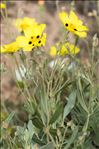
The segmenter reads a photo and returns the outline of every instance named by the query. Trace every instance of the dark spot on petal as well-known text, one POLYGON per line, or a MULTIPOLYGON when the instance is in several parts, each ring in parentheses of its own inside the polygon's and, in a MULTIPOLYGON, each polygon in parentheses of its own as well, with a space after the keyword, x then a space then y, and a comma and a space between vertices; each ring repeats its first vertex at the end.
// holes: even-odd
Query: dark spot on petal
POLYGON ((68 23, 66 23, 65 26, 68 26, 68 23))
POLYGON ((39 35, 35 38, 39 38, 40 36, 39 35))
POLYGON ((41 39, 40 41, 37 43, 41 43, 41 39))
POLYGON ((32 42, 30 40, 28 44, 32 44, 32 42))
POLYGON ((76 31, 77 31, 77 29, 73 29, 76 31))
POLYGON ((33 45, 34 47, 34 44, 33 45))
POLYGON ((30 38, 33 39, 33 36, 30 38))

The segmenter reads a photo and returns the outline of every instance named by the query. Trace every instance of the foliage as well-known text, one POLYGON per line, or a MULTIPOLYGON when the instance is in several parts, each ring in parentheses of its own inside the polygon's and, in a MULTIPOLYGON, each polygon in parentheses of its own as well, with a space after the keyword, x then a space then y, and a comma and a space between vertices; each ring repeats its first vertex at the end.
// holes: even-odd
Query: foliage
MULTIPOLYGON (((99 83, 98 76, 97 72, 99 60, 95 50, 97 47, 96 41, 98 40, 96 34, 93 38, 92 50, 90 50, 90 56, 88 59, 88 67, 76 56, 68 52, 68 56, 66 55, 56 55, 55 57, 51 57, 44 49, 43 47, 36 47, 31 51, 30 49, 30 55, 26 55, 28 54, 23 51, 18 51, 19 60, 18 60, 15 52, 10 54, 15 61, 17 66, 17 70, 19 74, 21 79, 16 78, 16 81, 18 88, 23 96, 24 100, 24 110, 27 114, 27 121, 24 121, 24 124, 17 124, 14 117, 16 113, 13 112, 9 114, 7 112, 6 118, 2 119, 1 126, 1 138, 0 145, 2 149, 39 149, 37 148, 44 149, 95 149, 99 147, 99 140, 98 142, 99 134, 99 83), (21 70, 19 69, 21 65, 21 70)), ((76 37, 75 47, 78 41, 78 37, 76 37)))

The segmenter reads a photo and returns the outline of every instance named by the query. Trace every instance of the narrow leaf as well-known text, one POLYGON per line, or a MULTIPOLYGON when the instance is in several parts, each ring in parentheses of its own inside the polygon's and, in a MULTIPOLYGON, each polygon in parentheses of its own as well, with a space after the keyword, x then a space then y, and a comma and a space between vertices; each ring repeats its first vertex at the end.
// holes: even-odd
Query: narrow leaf
POLYGON ((5 121, 8 125, 11 121, 15 114, 14 110, 13 112, 10 113, 8 117, 5 121))
POLYGON ((67 145, 63 148, 65 149, 69 149, 71 144, 73 143, 77 135, 78 131, 78 127, 76 127, 73 132, 71 138, 69 139, 67 145))
POLYGON ((63 118, 64 120, 66 117, 70 112, 74 106, 75 105, 76 97, 76 91, 74 90, 70 95, 68 98, 68 101, 64 109, 63 118))
POLYGON ((33 120, 33 125, 38 128, 41 129, 44 127, 43 123, 42 122, 38 117, 34 117, 33 120))
POLYGON ((32 138, 34 140, 32 141, 40 145, 41 147, 41 145, 45 145, 45 142, 44 141, 40 141, 42 140, 40 139, 34 134, 32 138))
POLYGON ((57 107, 55 112, 50 120, 49 124, 53 124, 59 117, 62 113, 62 108, 63 110, 62 105, 63 104, 59 104, 57 107))
POLYGON ((40 149, 55 149, 55 148, 52 142, 48 143, 48 144, 41 147, 40 149))

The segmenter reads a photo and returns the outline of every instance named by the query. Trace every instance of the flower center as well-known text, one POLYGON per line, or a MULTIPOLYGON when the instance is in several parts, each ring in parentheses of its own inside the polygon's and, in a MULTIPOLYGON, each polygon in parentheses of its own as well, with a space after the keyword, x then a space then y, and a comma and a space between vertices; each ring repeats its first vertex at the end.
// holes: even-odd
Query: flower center
POLYGON ((40 41, 37 43, 41 43, 41 39, 40 41))
POLYGON ((40 36, 39 35, 35 38, 39 38, 40 36))
POLYGON ((30 40, 28 44, 32 44, 32 42, 30 40))
POLYGON ((68 26, 68 23, 66 23, 65 26, 68 26))

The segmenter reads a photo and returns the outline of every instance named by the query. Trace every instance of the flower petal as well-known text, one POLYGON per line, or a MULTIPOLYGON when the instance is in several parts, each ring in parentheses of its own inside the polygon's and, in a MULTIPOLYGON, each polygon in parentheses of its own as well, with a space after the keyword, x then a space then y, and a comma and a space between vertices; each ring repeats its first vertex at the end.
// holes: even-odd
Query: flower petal
POLYGON ((31 27, 24 31, 25 35, 25 36, 30 37, 35 36, 35 37, 39 35, 40 36, 41 36, 46 26, 45 24, 40 24, 42 25, 37 25, 33 27, 31 27))
POLYGON ((56 47, 54 46, 52 46, 50 50, 50 55, 52 56, 56 56, 57 52, 56 47))
POLYGON ((16 43, 18 42, 12 42, 12 43, 4 45, 5 46, 1 46, 1 50, 0 53, 10 53, 17 52, 20 48, 18 44, 16 43))
POLYGON ((63 11, 59 13, 59 17, 60 19, 63 23, 64 24, 65 24, 67 19, 68 19, 68 14, 65 12, 63 11))

